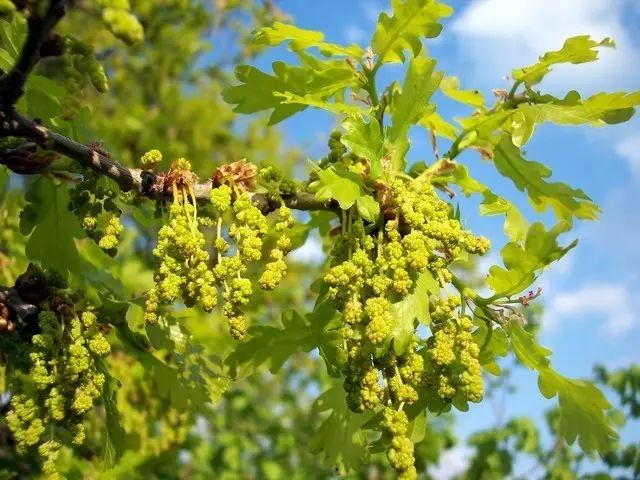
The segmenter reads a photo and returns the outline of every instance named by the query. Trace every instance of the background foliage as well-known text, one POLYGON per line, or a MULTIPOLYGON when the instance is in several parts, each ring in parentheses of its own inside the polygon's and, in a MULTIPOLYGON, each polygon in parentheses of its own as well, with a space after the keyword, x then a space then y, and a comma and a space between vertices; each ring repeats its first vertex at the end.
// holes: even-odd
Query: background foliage
MULTIPOLYGON (((391 170, 415 177, 427 171, 438 185, 482 198, 481 215, 505 215, 504 230, 509 242, 501 252, 504 265, 493 266, 484 280, 473 260, 461 259, 455 270, 464 285, 453 285, 474 302, 476 321, 489 314, 496 322, 475 321, 474 342, 483 347, 480 359, 485 372, 501 375, 487 384, 485 398, 509 397, 509 371, 522 366, 537 371, 542 395, 559 398, 559 407, 549 410, 547 425, 536 425, 528 418, 496 419, 496 428, 476 433, 467 440, 473 452, 464 478, 639 478, 639 446, 615 440, 614 429, 638 419, 640 374, 636 365, 613 372, 596 367, 593 381, 603 387, 615 410, 591 383, 569 379, 551 369, 548 351, 536 343, 536 314, 527 309, 528 323, 523 327, 520 296, 548 264, 560 258, 574 245, 560 246, 557 239, 578 219, 595 219, 599 210, 582 190, 549 180, 550 169, 526 158, 523 148, 539 124, 616 124, 630 119, 640 94, 604 93, 584 98, 573 91, 559 98, 539 92, 536 86, 555 63, 595 61, 597 48, 611 46, 611 41, 576 37, 532 66, 513 70, 514 88, 489 105, 477 91, 461 89, 458 79, 445 76, 423 50, 422 41, 440 34, 440 18, 452 14, 448 6, 429 1, 392 1, 392 12, 382 14, 371 40, 371 50, 328 43, 321 34, 292 27, 286 15, 270 2, 230 1, 203 2, 173 1, 75 2, 55 30, 64 35, 76 35, 94 50, 96 62, 76 59, 72 75, 64 55, 45 56, 28 79, 16 110, 56 131, 133 168, 144 153, 154 148, 164 152, 158 171, 165 171, 176 158, 187 157, 196 173, 205 179, 218 167, 246 157, 255 165, 276 165, 289 176, 305 179, 308 168, 300 152, 285 147, 274 124, 311 106, 335 113, 343 132, 337 147, 334 136, 327 159, 316 159, 308 188, 315 198, 375 223, 382 201, 372 193, 372 182, 386 178, 391 170), (549 231, 540 222, 530 226, 514 204, 473 178, 467 167, 453 161, 464 149, 472 149, 491 160, 498 172, 511 180, 539 212, 552 212, 558 223, 549 231), (422 125, 435 140, 450 148, 441 158, 407 166, 410 128, 422 125), (271 74, 250 65, 265 48, 287 42, 299 64, 275 63, 271 74), (454 124, 441 117, 429 99, 436 89, 476 112, 454 124), (375 85, 376 72, 389 63, 407 63, 406 75, 383 90, 375 85), (108 93, 102 93, 99 64, 108 78, 108 93), (208 47, 225 49, 205 62, 208 47), (499 358, 513 352, 513 368, 499 358), (478 295, 484 282, 492 291, 478 295), (358 59, 360 65, 347 63, 343 57, 358 59)), ((340 340, 328 325, 341 315, 316 299, 325 266, 293 261, 281 285, 272 292, 257 292, 246 309, 253 325, 241 344, 229 337, 224 316, 178 305, 159 326, 143 322, 143 295, 153 286, 154 246, 160 225, 153 203, 127 193, 115 198, 124 228, 116 257, 107 254, 86 236, 77 217, 67 208, 74 184, 87 173, 72 159, 42 148, 18 158, 10 155, 16 135, 4 134, 0 186, 0 284, 12 287, 31 262, 61 273, 89 304, 99 305, 100 321, 112 350, 102 366, 108 377, 85 424, 86 440, 81 446, 64 446, 55 463, 64 478, 331 478, 339 476, 394 478, 374 413, 354 414, 347 409, 339 373, 340 340)), ((457 441, 453 426, 459 414, 431 406, 410 417, 417 471, 423 479, 457 441)), ((26 10, 10 13, 1 20, 0 68, 7 73, 16 64, 27 34, 25 16, 37 17, 49 2, 27 2, 26 10)), ((4 414, 0 426, 0 476, 27 479, 42 471, 42 458, 20 455, 4 414)), ((336 242, 333 212, 299 212, 291 236, 294 246, 301 246, 311 231, 318 229, 327 253, 336 242)), ((21 367, 16 332, 1 332, 3 412, 8 413, 16 372, 21 367)), ((394 348, 414 334, 414 318, 429 317, 428 306, 403 305, 393 330, 394 348)), ((102 177, 95 186, 118 191, 114 181, 102 177)))

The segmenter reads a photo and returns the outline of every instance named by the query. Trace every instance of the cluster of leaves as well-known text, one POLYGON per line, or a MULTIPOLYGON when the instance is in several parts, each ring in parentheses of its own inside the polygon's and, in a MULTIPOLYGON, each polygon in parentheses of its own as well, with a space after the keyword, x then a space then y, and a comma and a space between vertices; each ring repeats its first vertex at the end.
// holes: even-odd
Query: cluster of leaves
MULTIPOLYGON (((560 400, 551 426, 561 442, 576 442, 584 452, 599 452, 610 466, 630 467, 635 450, 616 450, 615 416, 603 394, 591 382, 568 379, 552 369, 548 352, 523 325, 516 306, 541 272, 576 245, 558 243, 576 220, 596 219, 598 208, 582 190, 552 180, 549 167, 526 158, 523 149, 541 123, 600 126, 628 121, 640 101, 640 93, 601 93, 585 98, 573 91, 560 98, 536 90, 554 64, 596 61, 598 49, 613 46, 611 41, 576 36, 532 65, 512 71, 513 87, 488 104, 478 91, 461 89, 459 79, 444 76, 423 47, 423 40, 438 36, 452 8, 435 0, 392 0, 390 12, 380 15, 368 49, 326 42, 322 33, 291 26, 270 2, 218 1, 214 9, 205 1, 101 0, 73 11, 60 23, 60 49, 43 58, 28 79, 16 110, 131 167, 140 158, 156 167, 160 195, 173 194, 168 217, 156 216, 151 201, 95 183, 68 158, 40 149, 23 160, 38 165, 39 178, 9 183, 6 169, 0 169, 0 278, 10 286, 31 261, 63 274, 84 299, 77 315, 44 315, 40 322, 19 317, 9 335, 0 336, 3 349, 16 356, 19 344, 35 355, 15 370, 3 366, 3 383, 14 399, 7 418, 11 439, 23 448, 39 444, 43 434, 33 418, 47 418, 54 441, 41 451, 47 473, 97 472, 105 478, 171 476, 297 478, 319 474, 375 471, 389 479, 393 468, 403 478, 422 476, 452 439, 446 421, 430 418, 483 399, 483 374, 502 376, 498 361, 512 351, 520 363, 538 374, 541 394, 560 400), (305 184, 292 181, 298 155, 281 153, 278 135, 260 118, 241 124, 221 97, 238 113, 269 112, 272 125, 312 106, 338 117, 341 128, 329 136, 330 155, 316 163, 305 184), (480 215, 503 215, 507 243, 501 251, 503 265, 492 265, 483 283, 491 290, 485 297, 453 272, 474 254, 485 254, 490 245, 463 228, 460 212, 443 193, 481 196, 480 215), (537 213, 552 212, 557 224, 529 223, 515 205, 475 179, 456 159, 467 151, 476 151, 527 196, 537 213), (248 24, 257 27, 252 39, 206 68, 199 68, 208 38, 235 24, 243 35, 248 24), (225 64, 286 43, 300 63, 274 62, 272 74, 247 64, 235 67, 236 84, 230 86, 225 64), (330 254, 326 266, 285 266, 282 256, 298 246, 316 229, 330 254), (271 226, 252 201, 254 192, 266 193, 270 203, 312 198, 315 211, 293 226, 291 210, 284 206, 271 226), (444 156, 409 165, 410 131, 418 125, 449 147, 444 156), (440 115, 433 100, 439 93, 474 109, 455 126, 440 115), (91 374, 80 379, 64 369, 44 375, 31 369, 55 366, 78 350, 91 374), (197 172, 210 176, 212 160, 217 166, 209 203, 196 200, 197 172), (98 332, 87 305, 115 329, 106 346, 91 348, 98 332), (404 64, 404 79, 378 89, 378 72, 390 64, 404 64), (294 367, 297 354, 317 350, 321 359, 306 372, 294 367), (109 219, 92 220, 101 208, 123 215, 127 230, 109 219), (78 382, 94 382, 79 411, 71 397, 82 387, 78 382), (265 398, 263 366, 275 374, 273 396, 265 398), (48 398, 61 383, 68 394, 61 406, 48 398), (246 175, 246 169, 275 157, 279 164, 246 175), (85 426, 86 446, 73 445, 80 424, 85 426), (324 390, 314 402, 289 397, 324 390), (151 147, 164 151, 164 159, 188 157, 169 166, 151 147), (55 347, 41 336, 58 334, 68 322, 55 347), (248 375, 240 394, 229 382, 248 375), (268 261, 260 263, 264 243, 271 247, 268 261), (205 420, 204 433, 193 434, 199 418, 205 420), (222 334, 227 322, 238 344, 222 334), (98 131, 110 152, 94 143, 98 131), (135 49, 135 55, 115 42, 122 40, 135 49), (285 409, 281 420, 269 404, 285 409), (182 448, 190 452, 190 462, 178 455, 182 448), (226 304, 217 310, 219 288, 226 304), (253 279, 265 290, 252 292, 253 279), (84 418, 94 403, 101 407, 84 418), (288 424, 286 414, 302 426, 288 424), (67 187, 81 178, 77 190, 67 187)), ((539 453, 530 423, 518 420, 474 441, 479 453, 469 475, 506 474, 510 470, 488 453, 513 438, 517 449, 539 453)), ((27 16, 40 15, 40 2, 32 2, 20 12, 0 1, 0 11, 12 16, 1 21, 0 69, 10 71, 26 38, 27 16)), ((606 377, 631 409, 637 408, 636 371, 606 377)), ((15 474, 27 465, 14 449, 15 474)), ((18 139, 3 139, 2 150, 18 139)))

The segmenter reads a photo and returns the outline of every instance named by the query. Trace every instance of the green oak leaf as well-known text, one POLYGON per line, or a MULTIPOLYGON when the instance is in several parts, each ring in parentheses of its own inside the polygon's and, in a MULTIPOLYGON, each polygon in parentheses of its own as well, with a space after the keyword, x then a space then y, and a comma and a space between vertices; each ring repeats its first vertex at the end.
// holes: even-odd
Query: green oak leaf
POLYGON ((117 408, 117 401, 116 392, 118 387, 117 380, 112 377, 101 359, 98 363, 98 369, 105 377, 101 397, 104 406, 105 414, 105 435, 104 448, 102 456, 102 463, 105 468, 110 468, 114 466, 121 457, 127 447, 127 434, 122 424, 122 420, 119 412, 117 408))
POLYGON ((597 219, 599 209, 582 190, 572 188, 566 184, 559 182, 549 182, 545 179, 550 177, 552 172, 549 168, 539 162, 529 161, 524 159, 519 148, 515 146, 508 135, 504 135, 501 141, 495 148, 493 161, 499 173, 513 181, 514 185, 521 191, 526 192, 536 210, 544 213, 550 206, 558 219, 571 222, 574 217, 582 219, 597 219))
POLYGON ((459 134, 458 129, 452 124, 448 122, 436 112, 431 112, 426 114, 419 120, 419 124, 430 130, 436 135, 454 141, 459 134))
POLYGON ((223 98, 227 103, 235 104, 234 112, 247 114, 274 109, 268 123, 273 125, 306 108, 306 104, 291 103, 285 102, 282 95, 289 93, 304 98, 308 95, 318 101, 324 101, 342 92, 354 83, 354 71, 344 62, 333 60, 323 60, 315 58, 302 52, 297 52, 302 64, 298 66, 292 66, 282 62, 276 62, 272 63, 273 75, 268 74, 252 66, 244 65, 236 67, 235 75, 240 84, 226 88, 223 92, 223 98))
POLYGON ((298 352, 308 352, 318 347, 322 355, 327 363, 332 365, 337 362, 336 358, 338 354, 334 345, 338 343, 337 335, 331 330, 332 326, 331 319, 338 314, 325 301, 326 305, 320 303, 314 312, 303 316, 292 310, 285 310, 281 317, 281 324, 271 325, 254 325, 248 329, 246 340, 239 344, 227 358, 225 363, 229 366, 235 375, 242 366, 243 372, 248 374, 257 370, 261 365, 266 365, 271 372, 276 374, 289 357, 298 352))
POLYGON ((405 297, 401 301, 391 305, 391 313, 394 320, 391 332, 394 350, 397 355, 402 355, 408 346, 415 332, 414 321, 416 320, 420 323, 425 325, 430 323, 429 305, 429 295, 437 293, 440 288, 438 283, 430 272, 426 271, 419 275, 415 285, 414 291, 405 297))
POLYGON ((443 72, 434 72, 436 61, 420 54, 410 62, 401 91, 393 96, 390 107, 392 123, 388 130, 388 141, 395 146, 391 162, 394 171, 400 171, 404 169, 405 156, 409 148, 408 131, 425 113, 435 111, 435 107, 427 103, 436 90, 443 76, 443 72))
POLYGON ((341 142, 355 154, 369 161, 370 167, 370 177, 373 181, 383 176, 384 172, 382 159, 385 153, 385 148, 382 130, 378 121, 375 117, 371 116, 366 120, 362 117, 347 118, 342 125, 346 132, 341 136, 341 142))
POLYGON ((409 51, 414 57, 418 55, 422 48, 422 38, 433 38, 439 36, 443 26, 438 22, 441 18, 450 16, 454 11, 451 7, 433 0, 391 0, 392 11, 390 16, 384 12, 380 14, 374 35, 371 42, 371 46, 374 54, 378 55, 379 61, 383 63, 401 63, 405 61, 405 51, 409 51))
POLYGON ((569 230, 569 224, 565 222, 560 222, 549 231, 545 230, 544 224, 537 222, 530 227, 523 245, 515 242, 510 242, 502 249, 501 254, 505 268, 495 265, 490 268, 487 277, 487 284, 496 293, 490 298, 493 300, 518 294, 527 288, 534 282, 539 271, 551 263, 560 259, 577 244, 576 240, 566 247, 560 246, 557 241, 559 235, 569 230))
MULTIPOLYGON (((547 103, 522 104, 518 106, 518 111, 525 115, 530 122, 537 123, 551 122, 560 125, 578 125, 587 124, 597 126, 608 124, 616 124, 628 121, 634 115, 636 106, 640 105, 640 90, 629 93, 624 92, 602 93, 596 94, 583 100, 576 92, 564 99, 551 98, 547 103)), ((549 100, 547 96, 541 98, 549 100)))
POLYGON ((539 375, 539 389, 546 398, 558 397, 560 410, 560 419, 559 432, 570 445, 577 439, 581 449, 586 452, 597 451, 602 455, 608 452, 613 442, 618 436, 608 421, 606 413, 612 407, 603 394, 596 386, 587 381, 570 379, 553 370, 549 358, 551 351, 539 345, 532 334, 528 333, 518 322, 509 322, 506 327, 511 343, 512 348, 517 357, 527 368, 537 371, 539 375))
POLYGON ((359 176, 352 172, 346 171, 344 168, 332 167, 322 170, 317 170, 318 180, 318 187, 316 191, 316 198, 321 201, 327 201, 333 199, 337 201, 341 209, 348 210, 362 195, 363 181, 359 176))
POLYGON ((474 323, 477 328, 473 333, 473 338, 475 342, 480 348, 480 355, 479 359, 482 366, 485 370, 493 375, 498 376, 502 374, 502 370, 496 361, 496 357, 504 357, 508 355, 509 351, 509 345, 508 338, 503 329, 497 328, 489 327, 485 321, 476 318, 474 323))
POLYGON ((290 24, 286 24, 279 22, 275 22, 269 27, 265 27, 257 31, 255 35, 255 43, 261 45, 276 46, 288 41, 290 49, 294 51, 303 50, 316 47, 323 54, 329 56, 333 55, 346 56, 358 59, 364 54, 363 49, 354 44, 347 47, 340 45, 325 42, 323 33, 319 31, 308 30, 300 28, 290 24))
POLYGON ((289 92, 280 93, 275 91, 274 96, 281 98, 282 104, 303 105, 327 111, 337 115, 344 115, 348 117, 361 117, 366 111, 361 106, 335 101, 323 100, 309 94, 303 96, 294 94, 289 92))
POLYGON ((614 47, 615 45, 611 39, 607 38, 599 42, 592 39, 587 35, 583 35, 568 38, 560 50, 552 51, 546 53, 540 57, 537 63, 526 67, 514 69, 512 72, 512 78, 517 81, 523 82, 529 87, 538 83, 551 71, 551 66, 555 64, 567 63, 576 64, 591 62, 598 59, 598 48, 605 47, 614 47))
POLYGON ((326 461, 335 466, 340 475, 346 475, 351 469, 356 469, 363 463, 366 454, 367 436, 363 426, 374 415, 371 411, 359 414, 350 411, 347 406, 344 395, 344 388, 340 385, 336 385, 321 394, 314 403, 311 413, 318 414, 330 412, 328 416, 313 434, 309 447, 313 453, 322 454, 326 461))
POLYGON ((460 80, 456 77, 450 76, 442 79, 439 86, 441 92, 448 97, 458 102, 477 108, 482 108, 484 105, 484 99, 482 93, 477 90, 460 90, 460 80))
POLYGON ((380 206, 376 200, 376 199, 368 195, 364 195, 359 197, 356 201, 356 205, 359 215, 365 220, 373 224, 377 219, 380 213, 380 206))
POLYGON ((503 230, 511 242, 519 242, 525 238, 528 228, 528 224, 522 213, 514 204, 492 192, 489 187, 479 182, 471 177, 466 166, 458 164, 453 172, 451 181, 460 187, 465 196, 469 196, 474 193, 479 193, 484 197, 479 207, 480 213, 487 216, 498 215, 505 215, 503 230))
POLYGON ((25 235, 31 234, 25 246, 25 253, 30 260, 38 262, 43 266, 64 273, 71 271, 78 273, 82 271, 82 260, 75 242, 75 238, 82 238, 84 234, 81 229, 78 220, 68 208, 69 198, 68 190, 65 185, 57 186, 47 178, 40 178, 29 185, 25 197, 28 203, 21 215, 20 230, 25 235))

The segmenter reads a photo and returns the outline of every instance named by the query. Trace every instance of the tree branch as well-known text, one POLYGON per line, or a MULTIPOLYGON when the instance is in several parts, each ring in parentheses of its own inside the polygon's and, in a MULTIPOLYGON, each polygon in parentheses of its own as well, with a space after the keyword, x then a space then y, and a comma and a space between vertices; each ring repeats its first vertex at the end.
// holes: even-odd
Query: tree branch
POLYGON ((24 85, 30 73, 40 59, 40 51, 43 43, 49 36, 53 28, 65 13, 66 0, 50 0, 46 12, 41 16, 34 14, 28 18, 28 32, 26 40, 16 64, 11 70, 0 78, 0 104, 5 112, 11 110, 24 91, 24 85))
POLYGON ((26 318, 39 312, 39 307, 22 299, 14 287, 0 286, 0 302, 4 303, 16 313, 20 318, 26 318))
MULTIPOLYGON (((0 126, 0 135, 21 137, 40 146, 41 148, 63 154, 76 161, 84 167, 112 179, 125 191, 136 191, 143 196, 154 199, 172 198, 171 190, 165 188, 162 181, 157 181, 149 187, 143 184, 144 170, 126 167, 118 161, 95 149, 59 134, 35 122, 16 112, 12 112, 0 126)), ((294 195, 283 195, 283 202, 292 209, 311 211, 328 211, 339 210, 335 202, 322 202, 317 200, 313 194, 306 192, 301 192, 294 195)), ((256 193, 252 195, 252 202, 265 213, 274 210, 279 206, 279 202, 273 201, 266 194, 256 193)), ((214 187, 211 179, 195 185, 194 189, 196 200, 208 201, 210 192, 214 187)), ((41 172, 20 170, 12 168, 14 172, 24 174, 41 172)), ((8 157, 4 160, 0 155, 0 163, 8 164, 8 157)))
MULTIPOLYGON (((10 136, 19 137, 29 141, 20 147, 3 152, 0 156, 0 163, 5 165, 17 174, 35 174, 44 172, 48 164, 31 160, 34 146, 65 155, 86 168, 113 179, 123 191, 137 191, 142 195, 153 199, 171 198, 172 192, 162 182, 162 175, 156 176, 150 173, 151 183, 145 182, 145 173, 142 169, 129 168, 101 151, 68 138, 53 131, 15 111, 15 104, 23 93, 24 85, 28 76, 40 58, 40 49, 49 36, 53 28, 65 12, 65 0, 49 0, 47 11, 43 16, 34 15, 28 19, 28 35, 18 60, 12 70, 0 78, 0 136, 10 136)), ((283 195, 283 202, 292 209, 311 211, 324 210, 338 210, 338 206, 333 202, 321 202, 316 200, 314 195, 306 192, 302 192, 294 195, 283 195)), ((281 202, 272 200, 265 194, 252 194, 252 201, 262 211, 266 213, 277 208, 281 202)), ((208 180, 194 186, 196 200, 207 201, 214 182, 208 180)))

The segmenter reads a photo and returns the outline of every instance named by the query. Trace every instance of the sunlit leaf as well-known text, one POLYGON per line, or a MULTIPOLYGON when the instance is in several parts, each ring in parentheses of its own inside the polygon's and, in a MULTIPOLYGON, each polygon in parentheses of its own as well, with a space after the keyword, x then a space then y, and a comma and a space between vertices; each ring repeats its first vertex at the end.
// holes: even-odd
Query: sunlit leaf
POLYGON ((392 11, 390 16, 386 13, 380 14, 374 35, 371 44, 374 53, 378 55, 381 61, 385 63, 399 63, 405 61, 405 51, 409 51, 414 57, 418 55, 422 48, 422 39, 438 37, 443 27, 439 22, 441 18, 450 16, 453 12, 451 7, 433 0, 391 0, 392 11))
POLYGON ((539 212, 543 212, 550 208, 554 211, 558 219, 571 222, 574 217, 582 219, 596 219, 599 209, 582 190, 572 188, 568 185, 560 182, 550 182, 546 180, 552 173, 549 168, 538 162, 525 160, 519 148, 514 145, 508 135, 504 135, 499 145, 495 147, 493 161, 498 171, 511 180, 519 190, 526 192, 533 205, 539 212))
POLYGON ((565 440, 571 444, 577 439, 582 451, 589 452, 596 450, 601 454, 607 453, 617 435, 607 420, 606 412, 612 408, 610 404, 600 390, 594 385, 587 381, 570 379, 553 370, 549 358, 551 351, 539 345, 531 334, 524 330, 518 322, 510 322, 507 327, 513 350, 517 357, 527 368, 537 371, 539 375, 539 385, 541 393, 548 398, 558 396, 560 411, 560 433, 565 440))
POLYGON ((256 44, 263 45, 275 46, 283 43, 289 41, 290 48, 295 51, 307 49, 315 47, 322 53, 326 55, 339 55, 360 58, 363 54, 363 50, 358 46, 354 44, 346 47, 324 41, 324 35, 322 32, 303 29, 290 24, 286 24, 279 22, 274 22, 272 26, 263 28, 257 31, 255 35, 255 40, 256 44))

